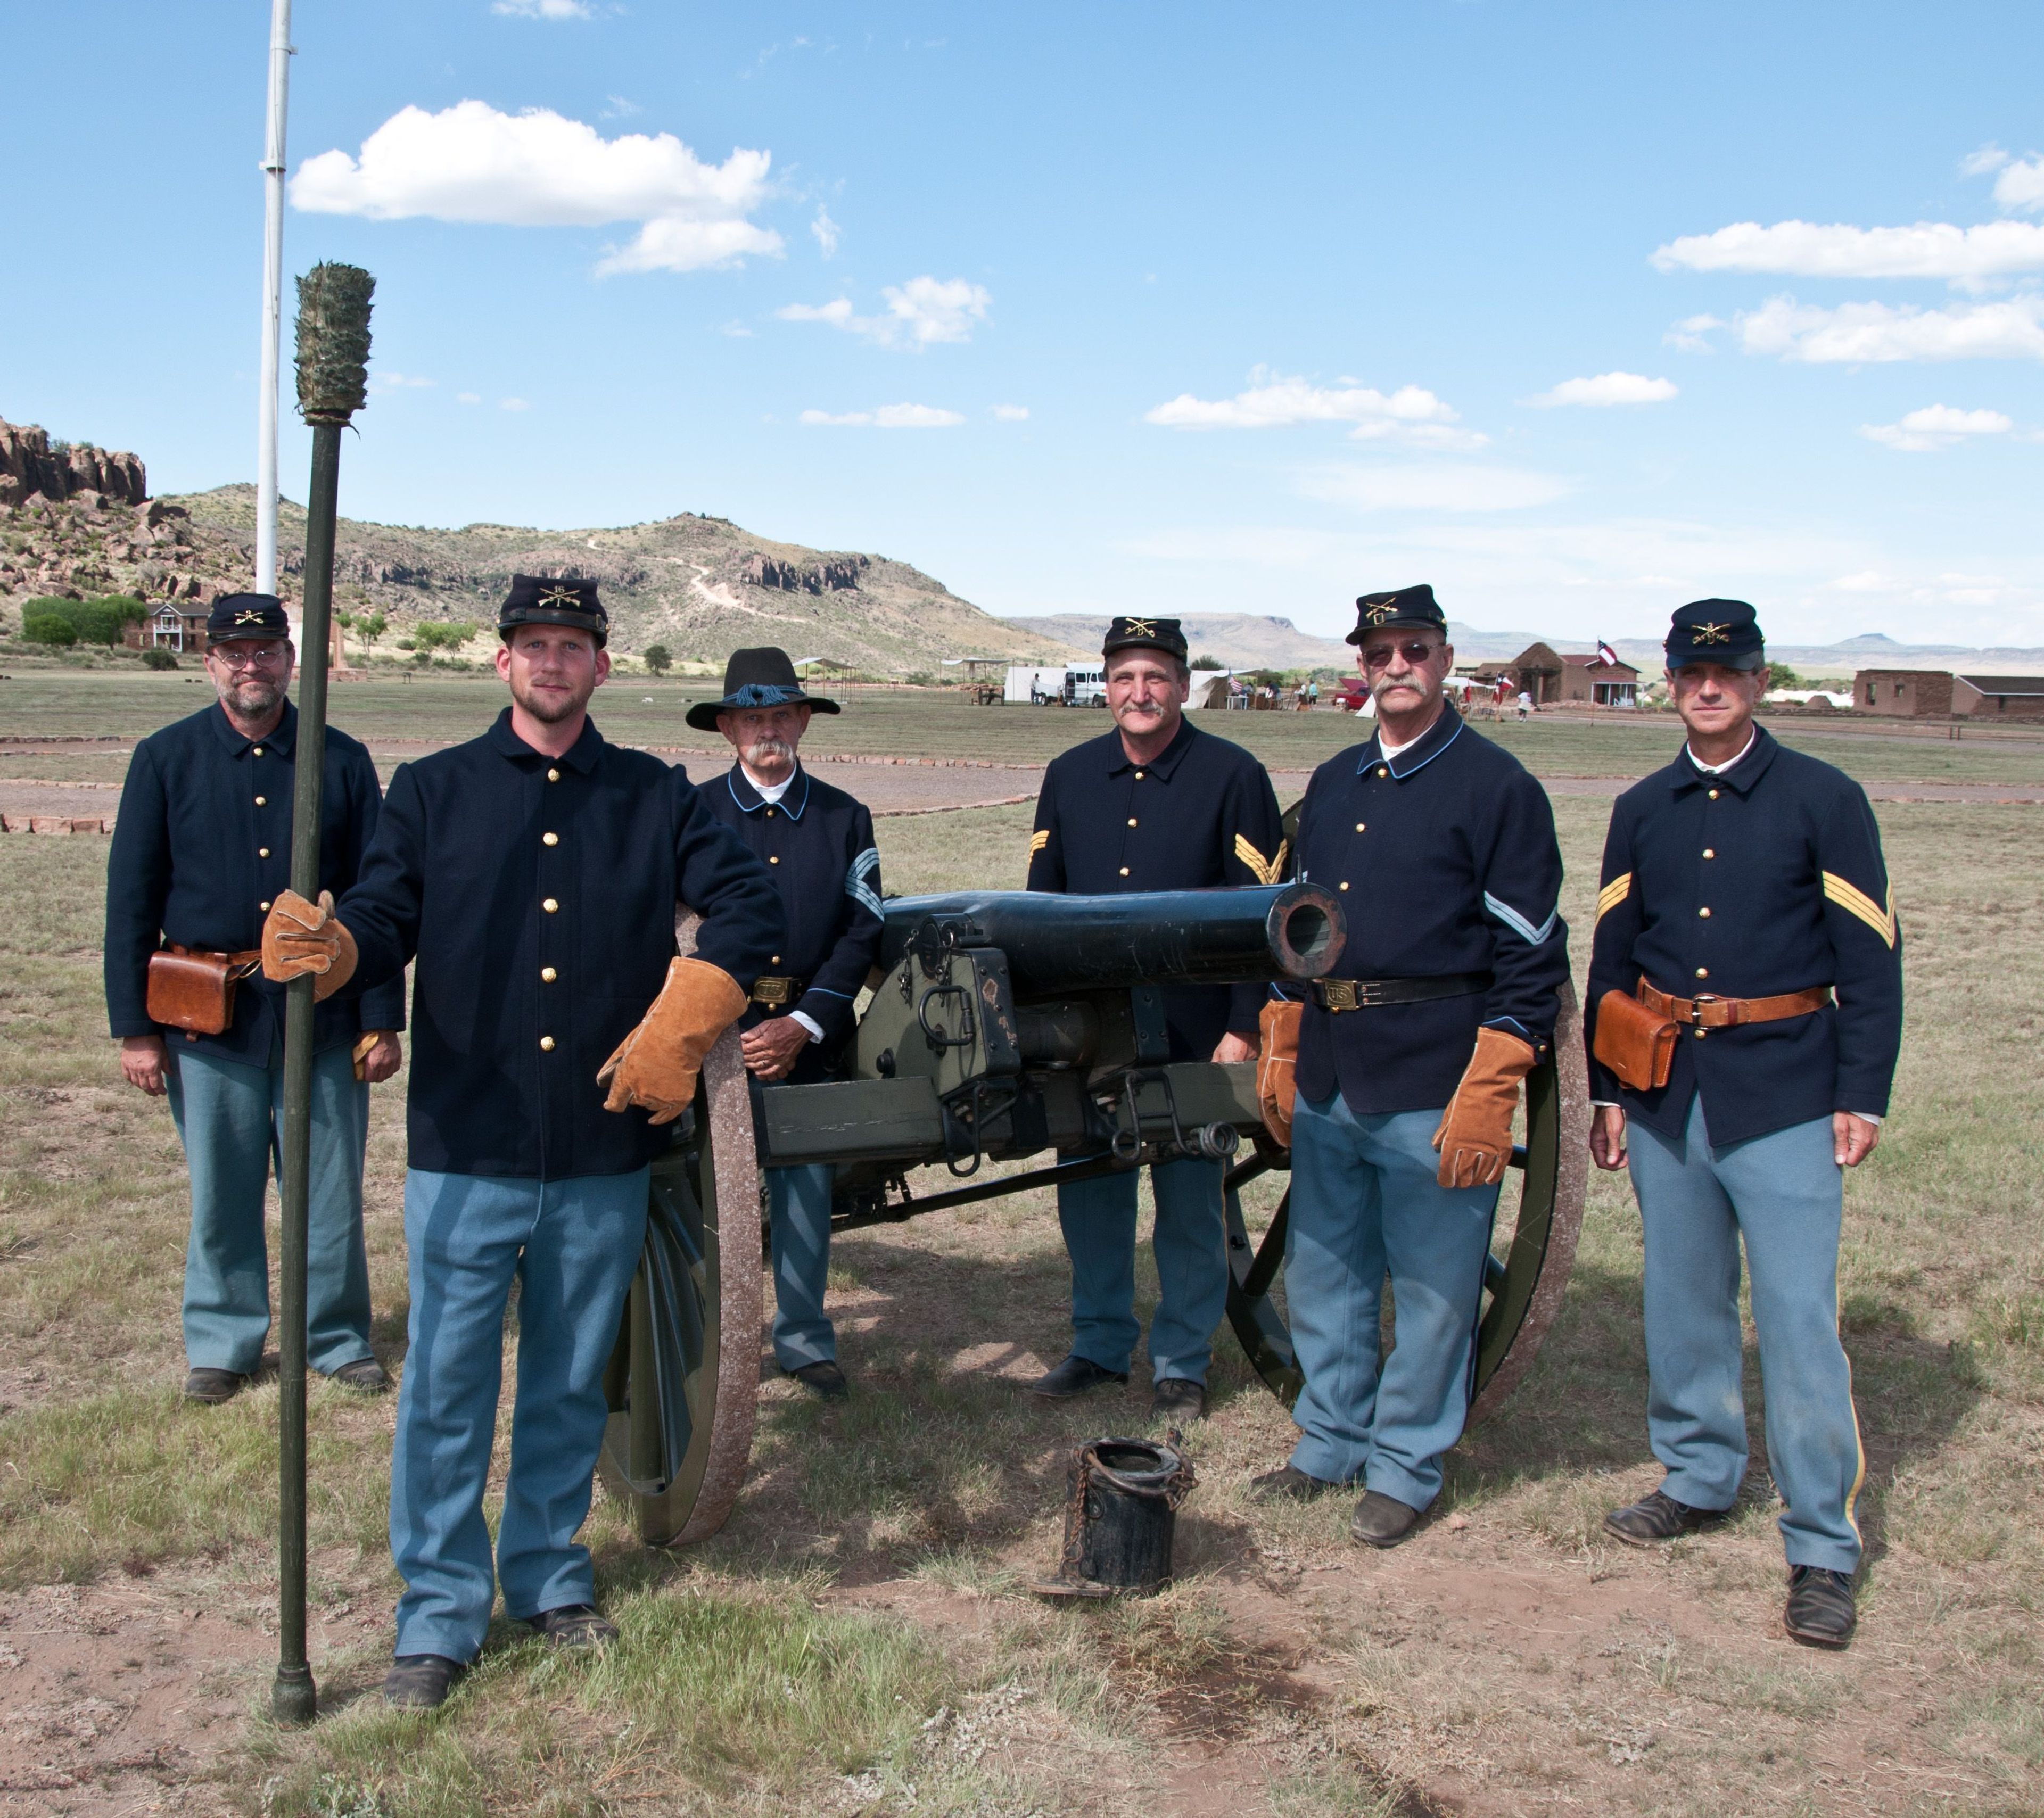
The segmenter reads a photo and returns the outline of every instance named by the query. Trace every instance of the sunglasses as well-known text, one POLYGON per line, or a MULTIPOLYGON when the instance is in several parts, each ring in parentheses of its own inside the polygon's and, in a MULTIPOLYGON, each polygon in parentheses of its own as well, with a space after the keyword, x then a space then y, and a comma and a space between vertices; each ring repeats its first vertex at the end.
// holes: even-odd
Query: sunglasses
POLYGON ((1442 647, 1429 642, 1415 641, 1393 646, 1374 646, 1366 648, 1362 654, 1362 661, 1367 670, 1376 671, 1388 668, 1395 654, 1402 655, 1409 666, 1416 668, 1424 666, 1442 647))

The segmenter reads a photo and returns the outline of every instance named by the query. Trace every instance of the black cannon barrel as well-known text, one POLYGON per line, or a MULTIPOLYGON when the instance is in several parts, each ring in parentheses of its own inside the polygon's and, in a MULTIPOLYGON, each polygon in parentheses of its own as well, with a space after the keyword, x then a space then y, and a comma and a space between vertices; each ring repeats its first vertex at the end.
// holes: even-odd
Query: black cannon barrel
POLYGON ((1017 997, 1152 984, 1250 983, 1318 978, 1333 968, 1346 942, 1343 912, 1331 893, 1308 883, 1278 886, 1083 896, 1028 892, 974 892, 889 899, 885 904, 882 965, 890 969, 931 934, 960 947, 995 946, 1003 951, 1017 997))

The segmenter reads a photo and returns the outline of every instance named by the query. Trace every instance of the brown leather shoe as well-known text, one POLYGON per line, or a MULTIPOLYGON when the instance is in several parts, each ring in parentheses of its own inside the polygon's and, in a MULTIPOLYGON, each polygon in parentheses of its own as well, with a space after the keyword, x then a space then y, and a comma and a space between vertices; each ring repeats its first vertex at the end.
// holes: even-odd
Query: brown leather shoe
POLYGON ((1203 1417, 1206 1411, 1206 1390, 1204 1385, 1187 1379, 1170 1377, 1158 1379, 1154 1384, 1151 1412, 1153 1417, 1190 1421, 1203 1417))
POLYGON ((251 1379, 245 1374, 206 1367, 190 1367, 182 1391, 184 1399, 207 1405, 221 1405, 232 1399, 247 1386, 251 1379))
POLYGON ((584 1604, 554 1608, 527 1619, 529 1625, 548 1642, 557 1647, 575 1648, 601 1647, 618 1640, 619 1629, 593 1605, 584 1604))
POLYGON ((1785 1628, 1792 1638, 1801 1644, 1841 1651, 1849 1645, 1856 1627, 1856 1605, 1851 1574, 1799 1564, 1791 1568, 1790 1590, 1784 1614, 1785 1628))
POLYGON ((392 1382, 378 1360, 372 1357, 345 1364, 328 1374, 328 1380, 363 1395, 379 1395, 390 1390, 392 1382))
POLYGON ((1106 1384, 1126 1385, 1129 1379, 1128 1371, 1112 1371, 1087 1359, 1072 1353, 1029 1386, 1029 1393, 1048 1399, 1065 1399, 1083 1394, 1106 1384))
POLYGON ((1374 1491, 1366 1491, 1350 1521, 1350 1536, 1358 1541, 1381 1549, 1395 1546, 1412 1531, 1423 1512, 1388 1495, 1374 1491))
POLYGON ((1606 1531, 1624 1543, 1638 1547, 1647 1547, 1669 1541, 1685 1534, 1704 1531, 1724 1522, 1730 1511, 1704 1509, 1685 1504, 1657 1489, 1636 1502, 1609 1512, 1602 1524, 1606 1531))

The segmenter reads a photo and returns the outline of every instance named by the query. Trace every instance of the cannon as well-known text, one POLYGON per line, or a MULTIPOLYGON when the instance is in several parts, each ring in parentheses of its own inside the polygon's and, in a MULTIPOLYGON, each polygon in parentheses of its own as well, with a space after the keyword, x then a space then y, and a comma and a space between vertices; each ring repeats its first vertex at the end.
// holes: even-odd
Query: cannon
MULTIPOLYGON (((1244 1220, 1242 1187, 1290 1162, 1261 1124, 1253 1065, 1170 1060, 1162 991, 1171 985, 1306 982, 1336 970, 1347 937, 1338 900, 1311 883, 1262 887, 1092 897, 986 892, 887 900, 882 953, 838 1081, 749 1088, 731 1031, 707 1057, 696 1103, 652 1173, 648 1237, 605 1383, 610 1413, 600 1467, 650 1545, 688 1542, 717 1531, 741 1487, 753 1430, 760 1314, 760 1167, 827 1162, 835 1165, 834 1229, 886 1222, 1185 1156, 1224 1164, 1229 1323, 1258 1376, 1289 1407, 1301 1386, 1280 1302, 1289 1193, 1258 1237, 1244 1220), (939 1191, 916 1193, 910 1174, 942 1166, 939 1191), (993 1168, 1048 1153, 1054 1160, 1017 1172, 993 1168)), ((1525 1141, 1512 1157, 1522 1183, 1516 1208, 1501 1203, 1478 1335, 1472 1420, 1489 1414, 1523 1376, 1559 1306, 1581 1223, 1589 1107, 1573 998, 1564 991, 1551 1057, 1527 1080, 1525 1141)), ((692 917, 677 925, 682 952, 692 949, 692 917)))

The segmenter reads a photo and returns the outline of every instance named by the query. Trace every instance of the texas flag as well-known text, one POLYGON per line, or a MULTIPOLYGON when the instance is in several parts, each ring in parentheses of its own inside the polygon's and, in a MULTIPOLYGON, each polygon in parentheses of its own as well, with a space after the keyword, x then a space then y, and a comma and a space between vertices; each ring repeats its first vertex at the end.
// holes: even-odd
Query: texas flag
POLYGON ((1596 654, 1600 664, 1611 666, 1618 666, 1620 660, 1615 650, 1608 642, 1600 640, 1597 645, 1596 654))

